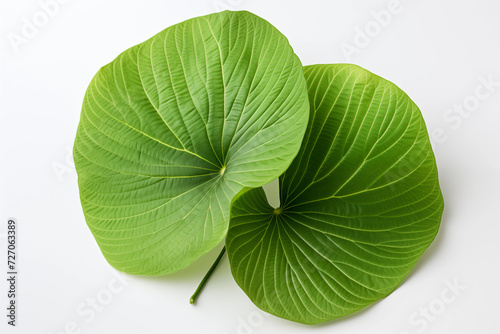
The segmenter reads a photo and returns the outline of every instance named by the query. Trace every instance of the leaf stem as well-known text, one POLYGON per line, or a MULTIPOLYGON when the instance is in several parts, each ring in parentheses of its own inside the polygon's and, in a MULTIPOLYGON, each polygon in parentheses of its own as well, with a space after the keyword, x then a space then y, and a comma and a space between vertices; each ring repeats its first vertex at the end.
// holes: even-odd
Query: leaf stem
POLYGON ((191 296, 190 300, 190 304, 194 304, 199 294, 200 294, 211 275, 216 268, 223 256, 225 252, 225 246, 224 246, 221 251, 217 258, 209 270, 200 283, 194 294, 191 296))

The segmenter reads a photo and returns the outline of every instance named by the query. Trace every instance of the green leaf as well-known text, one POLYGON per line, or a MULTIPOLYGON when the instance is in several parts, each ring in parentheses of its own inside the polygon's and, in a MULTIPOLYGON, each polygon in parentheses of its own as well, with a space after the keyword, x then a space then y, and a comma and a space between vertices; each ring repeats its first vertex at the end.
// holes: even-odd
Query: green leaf
POLYGON ((83 209, 87 223, 108 262, 117 269, 133 274, 160 275, 180 270, 221 242, 227 232, 231 200, 244 188, 261 186, 282 174, 296 155, 307 126, 309 107, 301 63, 284 36, 266 21, 248 12, 232 12, 226 11, 189 20, 170 27, 148 40, 125 51, 96 74, 86 92, 74 147, 74 154, 83 209))
POLYGON ((418 108, 403 91, 390 82, 354 65, 316 65, 304 67, 311 109, 310 120, 301 149, 290 167, 280 178, 280 207, 275 209, 269 205, 262 188, 252 189, 239 197, 233 204, 230 226, 226 242, 232 273, 236 281, 258 307, 277 316, 306 324, 315 324, 338 318, 355 312, 386 296, 396 289, 434 238, 438 230, 443 208, 443 201, 439 186, 436 165, 424 121, 418 108))

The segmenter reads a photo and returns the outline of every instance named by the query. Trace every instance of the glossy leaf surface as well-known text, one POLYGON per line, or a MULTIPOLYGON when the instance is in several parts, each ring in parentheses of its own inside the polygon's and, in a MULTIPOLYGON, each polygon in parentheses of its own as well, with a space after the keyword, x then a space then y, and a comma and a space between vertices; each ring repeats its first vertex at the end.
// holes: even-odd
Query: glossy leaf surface
POLYGON ((439 186, 436 165, 424 121, 418 108, 403 91, 390 82, 354 65, 311 65, 304 68, 310 103, 310 120, 301 149, 290 167, 280 178, 280 207, 275 209, 269 205, 262 188, 251 189, 234 201, 226 245, 233 275, 236 281, 258 307, 280 317, 308 324, 321 323, 353 313, 385 297, 397 288, 435 237, 438 230, 443 208, 443 201, 439 186))

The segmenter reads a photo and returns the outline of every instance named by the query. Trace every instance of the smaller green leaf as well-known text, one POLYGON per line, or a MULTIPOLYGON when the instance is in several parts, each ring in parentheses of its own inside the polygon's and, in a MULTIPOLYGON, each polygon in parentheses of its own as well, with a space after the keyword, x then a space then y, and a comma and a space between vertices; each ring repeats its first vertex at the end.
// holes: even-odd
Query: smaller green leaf
POLYGON ((275 209, 269 205, 262 188, 252 189, 238 197, 233 203, 230 225, 226 243, 232 273, 237 283, 258 307, 277 316, 306 324, 316 324, 354 313, 391 293, 403 281, 437 233, 443 209, 443 201, 439 186, 437 169, 424 121, 418 108, 403 91, 390 82, 354 65, 311 65, 304 68, 310 103, 310 121, 300 151, 290 167, 280 178, 280 207, 275 209))

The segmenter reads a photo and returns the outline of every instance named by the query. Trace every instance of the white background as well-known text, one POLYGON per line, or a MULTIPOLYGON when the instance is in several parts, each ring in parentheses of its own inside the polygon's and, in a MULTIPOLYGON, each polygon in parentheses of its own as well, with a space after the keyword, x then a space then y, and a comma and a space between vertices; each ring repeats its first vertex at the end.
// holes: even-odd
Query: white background
POLYGON ((395 11, 388 0, 338 1, 206 0, 188 1, 66 0, 48 17, 39 1, 1 1, 0 130, 0 268, 5 273, 7 217, 15 217, 19 224, 19 272, 18 327, 6 326, 7 285, 2 277, 0 287, 0 333, 228 333, 286 333, 500 334, 500 34, 500 1, 471 1, 401 0, 395 11), (218 253, 218 248, 188 268, 169 277, 151 278, 125 276, 125 284, 115 280, 116 272, 106 263, 85 223, 79 202, 76 173, 72 164, 71 150, 86 86, 99 68, 127 48, 141 42, 165 28, 189 18, 224 9, 248 9, 268 20, 287 36, 303 64, 349 62, 358 64, 392 81, 409 94, 421 109, 432 137, 446 206, 441 229, 435 241, 400 288, 386 299, 353 316, 319 326, 305 326, 271 316, 264 317, 233 281, 226 257, 212 277, 195 306, 188 303, 190 296, 218 253), (389 23, 381 27, 372 14, 393 8, 389 23), (23 37, 23 27, 35 19, 40 27, 23 37), (96 297, 99 311, 92 316, 88 302, 96 297), (447 283, 463 286, 458 292, 447 291, 447 283), (370 36, 363 41, 359 31, 368 30, 370 36), (491 87, 484 86, 483 80, 497 82, 491 87), (349 45, 357 51, 350 55, 345 50, 349 45), (424 308, 430 308, 428 318, 422 315, 424 308), (14 38, 25 38, 20 44, 13 43, 14 38))

